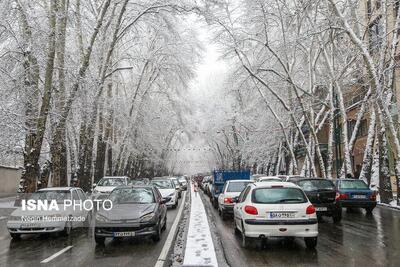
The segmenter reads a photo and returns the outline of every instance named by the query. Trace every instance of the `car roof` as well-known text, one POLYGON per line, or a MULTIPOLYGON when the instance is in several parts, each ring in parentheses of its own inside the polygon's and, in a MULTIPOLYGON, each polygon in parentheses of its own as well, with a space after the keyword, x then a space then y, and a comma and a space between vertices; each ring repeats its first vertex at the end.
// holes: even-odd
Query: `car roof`
POLYGON ((258 182, 254 183, 254 186, 257 188, 270 188, 280 186, 278 187, 293 188, 300 188, 299 186, 293 183, 289 182, 281 182, 275 181, 277 182, 258 182))
POLYGON ((74 189, 79 189, 77 188, 81 189, 78 187, 79 188, 75 187, 47 187, 49 188, 44 188, 37 190, 40 191, 68 191, 74 189))
POLYGON ((102 177, 102 179, 107 178, 105 179, 116 178, 125 178, 129 179, 129 177, 125 176, 106 176, 102 177))

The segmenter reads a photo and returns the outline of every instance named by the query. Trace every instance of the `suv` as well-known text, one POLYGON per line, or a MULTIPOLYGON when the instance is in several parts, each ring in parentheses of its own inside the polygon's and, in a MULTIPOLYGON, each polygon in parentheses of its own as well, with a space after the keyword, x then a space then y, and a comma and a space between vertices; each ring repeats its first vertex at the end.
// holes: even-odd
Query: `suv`
POLYGON ((302 178, 292 182, 301 187, 306 194, 308 198, 315 207, 318 217, 325 216, 332 217, 335 223, 340 223, 342 216, 342 209, 339 203, 336 202, 336 191, 335 184, 330 180, 319 178, 302 178))
POLYGON ((235 229, 236 233, 241 233, 242 239, 242 246, 247 248, 250 238, 254 238, 261 239, 264 243, 267 237, 296 237, 303 238, 307 247, 313 249, 317 245, 318 227, 318 223, 315 208, 300 187, 292 183, 282 182, 258 182, 256 183, 250 183, 242 192, 239 197, 234 199, 235 204, 234 211, 235 229))

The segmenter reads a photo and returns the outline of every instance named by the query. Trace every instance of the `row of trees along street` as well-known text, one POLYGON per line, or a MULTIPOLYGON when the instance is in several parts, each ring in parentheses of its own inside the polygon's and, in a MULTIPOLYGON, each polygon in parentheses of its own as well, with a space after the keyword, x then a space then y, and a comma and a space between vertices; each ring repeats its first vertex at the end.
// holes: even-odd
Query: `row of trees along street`
POLYGON ((381 201, 387 204, 393 200, 390 176, 396 177, 397 189, 400 184, 400 143, 398 131, 398 48, 400 12, 398 0, 201 0, 197 1, 113 0, 2 0, 0 4, 0 95, 0 152, 2 162, 10 162, 18 156, 23 155, 23 182, 27 192, 35 191, 37 177, 43 176, 43 183, 48 184, 46 173, 51 173, 51 185, 67 185, 69 173, 76 174, 81 186, 88 191, 92 178, 97 179, 106 174, 125 174, 133 177, 159 175, 167 172, 168 149, 176 143, 177 133, 191 125, 189 131, 202 131, 219 167, 237 169, 251 166, 255 172, 274 174, 280 173, 319 176, 330 179, 356 173, 361 179, 379 186, 381 201), (201 51, 200 43, 185 16, 195 14, 206 22, 229 69, 223 84, 214 90, 214 98, 197 100, 203 107, 196 122, 189 111, 193 103, 186 102, 185 91, 194 74, 194 68, 201 51), (361 169, 354 168, 357 159, 361 169), (360 139, 361 130, 367 134, 360 139))
POLYGON ((195 7, 182 1, 78 0, 6 0, 0 2, 0 53, 1 133, 1 154, 2 162, 10 161, 19 155, 23 155, 23 172, 22 181, 27 192, 36 191, 36 180, 41 179, 42 185, 65 186, 70 178, 68 172, 77 177, 80 186, 85 190, 90 189, 93 176, 96 181, 104 175, 152 176, 165 174, 169 147, 173 145, 176 131, 185 123, 180 113, 188 109, 182 98, 188 82, 193 77, 193 68, 198 57, 200 49, 195 33, 180 17, 195 7), (49 172, 52 178, 48 182, 49 172))
POLYGON ((228 106, 221 107, 214 103, 210 105, 214 110, 208 110, 209 117, 204 127, 208 130, 208 142, 214 149, 214 154, 220 168, 239 168, 252 167, 254 171, 274 175, 281 173, 323 177, 330 179, 355 174, 367 182, 378 186, 382 203, 390 203, 393 199, 390 176, 396 177, 398 190, 400 183, 400 146, 398 130, 398 94, 400 78, 398 68, 399 1, 391 0, 374 1, 354 0, 245 0, 241 1, 212 1, 204 15, 208 23, 213 29, 214 36, 231 67, 221 95, 229 95, 228 106), (355 169, 355 160, 359 160, 360 170, 355 169), (361 131, 366 132, 361 141, 361 131), (350 113, 354 113, 353 118, 349 118, 350 113))

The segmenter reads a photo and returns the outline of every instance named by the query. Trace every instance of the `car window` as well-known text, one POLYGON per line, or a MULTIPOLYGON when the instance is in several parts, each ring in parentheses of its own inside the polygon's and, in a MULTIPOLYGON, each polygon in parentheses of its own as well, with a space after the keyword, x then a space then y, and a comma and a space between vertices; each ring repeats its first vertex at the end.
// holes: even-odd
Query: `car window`
POLYGON ((227 186, 226 192, 242 192, 243 190, 250 182, 233 182, 229 183, 228 188, 227 186))
POLYGON ((296 183, 305 191, 327 190, 334 190, 335 188, 335 187, 332 181, 320 179, 321 180, 315 180, 301 180, 296 183))
POLYGON ((111 186, 126 185, 126 179, 122 178, 103 178, 96 184, 99 186, 111 186))
POLYGON ((110 200, 115 204, 124 204, 137 203, 139 204, 152 203, 156 202, 153 194, 153 190, 150 188, 120 188, 118 189, 113 190, 109 197, 110 200))
POLYGON ((364 181, 360 180, 341 180, 340 183, 340 188, 343 189, 369 189, 367 185, 364 181))
POLYGON ((80 199, 84 201, 85 200, 87 199, 86 195, 84 193, 81 189, 78 189, 77 192, 80 199))
POLYGON ((73 190, 72 193, 72 199, 75 200, 79 200, 79 197, 77 192, 75 191, 77 190, 73 190))
POLYGON ((253 191, 252 198, 252 203, 269 204, 284 203, 288 204, 293 203, 304 203, 308 201, 304 194, 302 190, 297 188, 289 188, 281 187, 279 188, 258 188, 253 191))
POLYGON ((226 192, 226 189, 228 185, 228 183, 225 183, 223 188, 222 191, 222 192, 226 192))
POLYGON ((162 200, 162 196, 158 189, 156 188, 154 188, 155 196, 155 197, 157 201, 158 202, 162 200))
POLYGON ((244 190, 243 190, 239 197, 239 201, 240 203, 244 201, 246 198, 248 194, 251 189, 251 187, 249 186, 244 190))

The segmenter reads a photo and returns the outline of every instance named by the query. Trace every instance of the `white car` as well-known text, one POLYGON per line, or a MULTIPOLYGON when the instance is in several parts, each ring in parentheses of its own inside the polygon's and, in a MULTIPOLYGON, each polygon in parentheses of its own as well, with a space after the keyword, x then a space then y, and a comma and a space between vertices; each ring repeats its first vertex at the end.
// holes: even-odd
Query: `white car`
POLYGON ((257 182, 272 182, 272 181, 276 182, 280 182, 284 181, 280 178, 275 176, 264 176, 257 178, 257 182))
POLYGON ((172 180, 170 179, 163 178, 160 178, 156 179, 152 179, 151 184, 157 188, 161 194, 163 198, 167 198, 168 197, 172 199, 170 201, 166 203, 167 207, 171 207, 175 209, 177 207, 178 203, 178 194, 174 184, 172 180))
POLYGON ((223 220, 225 220, 227 216, 227 214, 233 214, 233 209, 234 205, 233 198, 238 197, 245 187, 250 183, 252 183, 252 181, 248 180, 228 180, 225 184, 221 192, 218 197, 218 210, 223 220))
POLYGON ((96 199, 101 200, 107 198, 107 197, 111 192, 114 189, 118 186, 123 186, 128 185, 130 181, 129 177, 123 176, 106 176, 101 179, 98 183, 93 184, 93 186, 92 199, 96 199))
POLYGON ((90 213, 84 209, 73 209, 72 205, 64 206, 64 200, 77 200, 85 201, 87 198, 82 189, 73 187, 53 187, 41 189, 34 193, 28 198, 36 201, 41 200, 47 200, 49 204, 50 201, 55 200, 57 204, 58 210, 48 208, 47 210, 42 209, 28 210, 26 207, 23 211, 21 206, 12 212, 7 223, 7 227, 11 237, 16 239, 20 238, 21 234, 43 234, 59 232, 68 236, 73 228, 87 226, 90 222, 90 213))
POLYGON ((317 244, 318 228, 318 224, 315 207, 311 203, 301 188, 292 183, 282 182, 258 182, 260 183, 249 184, 235 201, 234 211, 235 231, 241 234, 242 238, 242 246, 246 247, 251 239, 260 239, 264 241, 269 237, 299 237, 304 238, 307 248, 314 248, 317 244))

